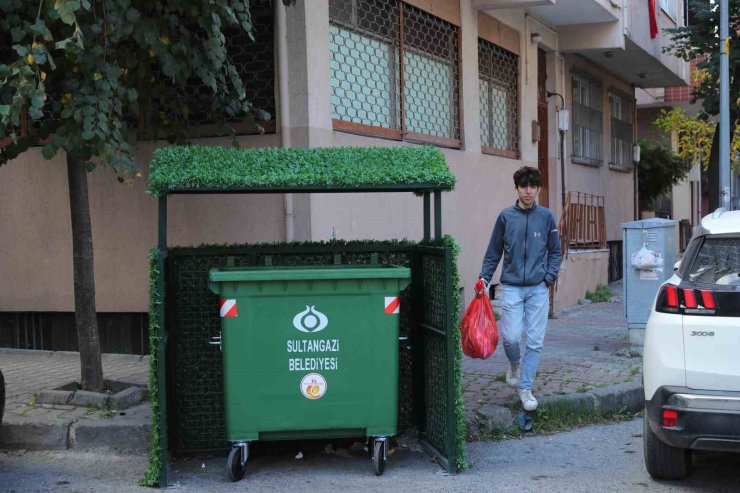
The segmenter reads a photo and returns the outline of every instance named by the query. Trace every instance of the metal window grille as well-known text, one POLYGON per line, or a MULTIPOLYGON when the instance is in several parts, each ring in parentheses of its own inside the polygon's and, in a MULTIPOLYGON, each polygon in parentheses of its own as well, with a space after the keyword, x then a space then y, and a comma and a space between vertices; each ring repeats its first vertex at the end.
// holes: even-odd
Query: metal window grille
POLYGON ((603 165, 602 138, 603 131, 602 112, 602 87, 601 83, 589 77, 577 72, 572 72, 573 109, 573 161, 578 163, 599 166, 603 165))
POLYGON ((331 0, 329 5, 331 22, 329 35, 331 100, 333 119, 351 124, 343 127, 362 132, 401 138, 428 140, 444 145, 459 146, 460 131, 459 112, 459 47, 457 27, 423 11, 394 0, 331 0), (392 132, 373 131, 373 127, 392 132))
POLYGON ((518 91, 518 56, 486 40, 478 39, 479 68, 479 90, 481 143, 484 148, 488 147, 513 153, 513 157, 518 157, 519 148, 518 91))
POLYGON ((632 151, 633 143, 633 129, 631 105, 631 101, 626 95, 615 92, 610 92, 609 98, 611 114, 610 117, 611 126, 610 147, 610 168, 622 171, 631 171, 633 167, 632 151))
MULTIPOLYGON (((258 122, 267 133, 275 132, 275 70, 274 47, 274 17, 272 7, 268 4, 253 3, 250 8, 253 22, 253 40, 239 27, 224 30, 228 53, 243 83, 247 99, 254 109, 266 112, 269 117, 267 121, 258 122)), ((183 103, 188 107, 187 118, 188 124, 196 129, 197 137, 224 135, 226 129, 218 129, 215 124, 219 121, 219 116, 212 113, 213 101, 216 96, 210 88, 206 86, 199 80, 192 80, 187 86, 183 95, 183 103)), ((229 127, 238 135, 258 133, 259 129, 255 125, 243 124, 238 120, 244 119, 244 115, 239 115, 235 122, 229 122, 229 127)))
POLYGON ((399 73, 397 56, 399 35, 399 9, 396 1, 380 0, 359 1, 355 0, 332 0, 329 4, 331 21, 329 32, 331 108, 333 118, 357 124, 392 129, 400 129, 399 73))

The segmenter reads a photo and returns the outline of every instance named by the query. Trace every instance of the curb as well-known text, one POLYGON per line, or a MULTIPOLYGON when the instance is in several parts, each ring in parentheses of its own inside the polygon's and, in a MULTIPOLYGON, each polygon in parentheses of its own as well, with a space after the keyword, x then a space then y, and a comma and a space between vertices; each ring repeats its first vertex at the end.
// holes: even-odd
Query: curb
POLYGON ((151 437, 151 418, 148 413, 149 403, 145 403, 127 410, 127 415, 108 419, 87 419, 75 420, 28 418, 11 419, 0 426, 0 449, 55 450, 127 450, 145 451, 149 449, 151 437))
MULTIPOLYGON (((586 392, 561 395, 553 395, 545 396, 540 399, 540 407, 559 410, 575 414, 588 413, 598 411, 605 415, 613 414, 621 411, 634 412, 641 411, 644 407, 644 390, 641 382, 635 381, 606 387, 593 389, 586 392)), ((474 441, 480 439, 482 433, 493 434, 511 432, 516 426, 514 420, 517 412, 506 406, 487 404, 483 404, 475 411, 466 411, 465 416, 466 427, 469 439, 474 441)))

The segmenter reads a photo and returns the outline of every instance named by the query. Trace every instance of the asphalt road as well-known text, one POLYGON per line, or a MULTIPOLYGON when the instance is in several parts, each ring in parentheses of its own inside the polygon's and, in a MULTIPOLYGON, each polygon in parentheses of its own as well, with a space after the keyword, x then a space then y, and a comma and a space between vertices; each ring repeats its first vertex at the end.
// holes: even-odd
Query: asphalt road
MULTIPOLYGON (((423 453, 403 447, 390 457, 383 477, 373 476, 371 463, 360 447, 324 453, 322 443, 301 444, 303 459, 295 459, 298 444, 288 443, 264 451, 249 462, 246 479, 238 483, 229 482, 226 474, 224 457, 180 459, 173 463, 170 490, 186 492, 283 491, 312 492, 325 491, 358 492, 375 491, 412 493, 487 491, 506 492, 713 492, 740 492, 740 455, 705 454, 695 457, 694 475, 682 482, 660 482, 652 480, 644 470, 642 450, 642 419, 623 423, 588 427, 565 433, 499 442, 478 442, 468 444, 468 459, 475 463, 472 469, 454 476, 447 475, 423 453)), ((136 486, 136 482, 146 467, 146 456, 69 452, 0 452, 0 492, 106 492, 153 491, 136 486)))

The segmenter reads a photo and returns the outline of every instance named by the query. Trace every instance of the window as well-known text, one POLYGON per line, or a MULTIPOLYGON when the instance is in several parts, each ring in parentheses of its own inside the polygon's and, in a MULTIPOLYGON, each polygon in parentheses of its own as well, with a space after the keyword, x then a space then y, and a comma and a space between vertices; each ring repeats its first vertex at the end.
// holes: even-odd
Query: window
POLYGON ((602 148, 602 135, 603 131, 602 112, 602 87, 601 83, 587 76, 577 72, 572 72, 573 107, 573 161, 577 163, 599 166, 603 165, 602 148))
POLYGON ((659 4, 661 9, 675 22, 678 20, 678 5, 677 0, 660 0, 659 4))
POLYGON ((609 97, 611 118, 610 119, 611 126, 610 133, 610 160, 609 165, 611 169, 623 171, 631 171, 633 166, 632 152, 633 142, 632 106, 631 101, 626 95, 616 92, 610 92, 609 97))
POLYGON ((687 273, 689 281, 705 284, 714 284, 728 286, 740 286, 740 237, 734 236, 706 236, 701 246, 687 273))
POLYGON ((479 67, 479 88, 481 144, 484 152, 500 155, 517 159, 519 152, 518 91, 518 56, 486 40, 478 39, 479 67))
MULTIPOLYGON (((268 4, 255 3, 250 8, 253 24, 254 41, 240 26, 223 31, 226 38, 228 54, 242 80, 248 100, 254 109, 261 112, 269 120, 257 122, 265 132, 274 133, 276 125, 274 34, 274 16, 272 7, 268 4)), ((199 80, 194 79, 187 85, 182 97, 188 123, 195 128, 198 137, 221 135, 228 133, 225 129, 219 129, 215 124, 219 119, 212 113, 219 110, 219 104, 214 105, 214 98, 218 98, 213 91, 199 80)), ((261 133, 260 128, 253 124, 248 124, 241 121, 235 121, 228 124, 238 135, 261 133)))
POLYGON ((395 0, 331 0, 329 5, 331 22, 329 32, 331 106, 335 128, 391 138, 427 141, 453 147, 460 146, 459 98, 458 27, 425 12, 395 0))

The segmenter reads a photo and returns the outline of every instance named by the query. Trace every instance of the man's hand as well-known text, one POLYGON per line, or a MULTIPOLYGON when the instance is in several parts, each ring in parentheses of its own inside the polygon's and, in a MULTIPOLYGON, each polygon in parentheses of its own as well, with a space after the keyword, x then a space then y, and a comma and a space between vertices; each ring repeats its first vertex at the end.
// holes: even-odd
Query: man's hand
POLYGON ((478 278, 480 279, 476 282, 475 289, 477 294, 479 294, 483 292, 483 291, 488 292, 490 284, 490 283, 483 278, 478 278))

